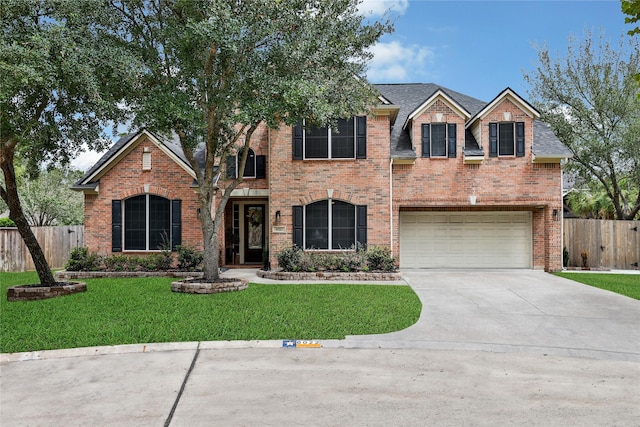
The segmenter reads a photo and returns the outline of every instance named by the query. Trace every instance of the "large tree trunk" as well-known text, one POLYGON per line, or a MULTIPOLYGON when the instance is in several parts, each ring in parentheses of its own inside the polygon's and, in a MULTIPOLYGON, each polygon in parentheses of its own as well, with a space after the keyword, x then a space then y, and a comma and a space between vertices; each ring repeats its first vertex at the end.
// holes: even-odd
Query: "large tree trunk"
POLYGON ((3 142, 0 151, 0 166, 3 172, 5 184, 5 188, 0 187, 0 195, 8 206, 10 219, 14 221, 23 240, 32 257, 40 282, 44 286, 54 286, 56 283, 52 272, 47 262, 44 254, 28 223, 21 205, 17 189, 17 185, 15 171, 13 163, 15 151, 14 146, 9 142, 3 142))
POLYGON ((212 212, 213 198, 210 190, 204 189, 204 194, 200 193, 200 213, 203 239, 204 253, 203 264, 204 280, 209 281, 214 281, 219 279, 219 260, 217 255, 218 237, 217 231, 218 227, 217 221, 212 216, 212 212))

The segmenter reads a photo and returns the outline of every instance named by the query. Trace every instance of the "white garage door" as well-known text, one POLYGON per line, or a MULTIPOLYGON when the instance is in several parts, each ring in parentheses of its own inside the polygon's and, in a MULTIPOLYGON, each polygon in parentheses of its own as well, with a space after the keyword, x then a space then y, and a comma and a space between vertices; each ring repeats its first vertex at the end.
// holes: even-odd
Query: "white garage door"
POLYGON ((400 268, 531 268, 532 229, 530 212, 400 212, 400 268))

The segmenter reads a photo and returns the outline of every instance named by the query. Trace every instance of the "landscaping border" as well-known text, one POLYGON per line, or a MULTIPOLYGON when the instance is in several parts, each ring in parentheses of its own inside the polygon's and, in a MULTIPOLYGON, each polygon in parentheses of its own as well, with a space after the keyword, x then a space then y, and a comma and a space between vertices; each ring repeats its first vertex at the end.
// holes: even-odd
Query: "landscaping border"
POLYGON ((110 278, 152 277, 164 277, 187 278, 201 278, 204 274, 201 272, 169 271, 121 271, 117 272, 113 271, 63 271, 55 272, 55 277, 56 281, 72 280, 77 279, 110 278))
POLYGON ((402 272, 351 272, 329 271, 307 272, 293 272, 257 270, 257 276, 262 278, 276 280, 288 280, 292 281, 303 280, 330 280, 353 281, 398 281, 402 280, 402 272))

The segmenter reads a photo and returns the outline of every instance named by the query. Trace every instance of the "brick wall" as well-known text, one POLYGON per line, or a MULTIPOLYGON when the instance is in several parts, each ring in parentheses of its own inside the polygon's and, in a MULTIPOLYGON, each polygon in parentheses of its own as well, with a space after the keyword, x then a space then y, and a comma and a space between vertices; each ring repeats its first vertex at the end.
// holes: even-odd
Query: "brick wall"
MULTIPOLYGON (((390 246, 389 214, 390 210, 389 177, 389 116, 368 116, 367 121, 367 159, 309 160, 292 160, 292 128, 284 126, 271 132, 271 167, 269 171, 270 179, 270 206, 271 212, 281 211, 281 226, 285 227, 285 233, 271 233, 270 252, 272 265, 276 265, 275 255, 283 249, 292 245, 292 206, 303 205, 328 198, 328 190, 333 190, 333 199, 347 201, 353 205, 368 205, 368 244, 390 246)), ((275 225, 274 218, 270 218, 271 227, 275 225)))
POLYGON ((464 120, 442 102, 438 101, 414 121, 412 137, 416 151, 420 157, 421 124, 435 121, 435 113, 443 114, 442 122, 457 123, 457 158, 417 158, 415 164, 394 166, 393 179, 394 223, 394 239, 393 250, 396 255, 399 250, 398 211, 406 208, 423 207, 451 210, 532 210, 533 232, 533 268, 551 270, 562 268, 561 221, 553 221, 552 213, 555 208, 562 213, 561 184, 561 171, 559 165, 532 164, 532 119, 506 98, 492 111, 481 120, 480 125, 485 154, 483 162, 478 165, 465 165, 462 153, 464 145, 464 120), (511 121, 525 121, 525 157, 488 157, 489 123, 504 121, 504 111, 511 112, 511 121), (476 205, 471 205, 469 196, 476 196, 476 205))
POLYGON ((144 136, 132 150, 100 178, 99 195, 85 195, 85 244, 93 251, 103 254, 111 254, 112 242, 111 229, 112 219, 111 204, 112 200, 123 199, 138 195, 145 194, 145 185, 148 185, 148 193, 157 195, 170 199, 182 199, 182 242, 202 250, 202 237, 200 221, 197 217, 198 202, 196 194, 191 187, 193 179, 188 173, 154 144, 144 136), (151 170, 142 170, 142 160, 144 148, 148 149, 151 154, 151 170))

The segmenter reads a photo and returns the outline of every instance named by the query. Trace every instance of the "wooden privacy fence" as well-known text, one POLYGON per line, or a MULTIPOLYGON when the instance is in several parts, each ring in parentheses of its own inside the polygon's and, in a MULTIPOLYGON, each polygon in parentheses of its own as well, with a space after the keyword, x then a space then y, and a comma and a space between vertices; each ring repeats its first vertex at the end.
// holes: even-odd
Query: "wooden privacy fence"
MULTIPOLYGON (((84 245, 84 225, 70 226, 31 227, 43 250, 49 266, 54 269, 63 268, 68 259, 73 248, 84 245)), ((18 272, 35 270, 31 256, 16 228, 0 228, 0 271, 7 272, 18 272)))
POLYGON ((587 252, 587 267, 599 267, 613 269, 638 269, 640 261, 640 221, 622 221, 587 219, 564 219, 564 243, 569 255, 568 267, 583 267, 582 253, 587 252))

